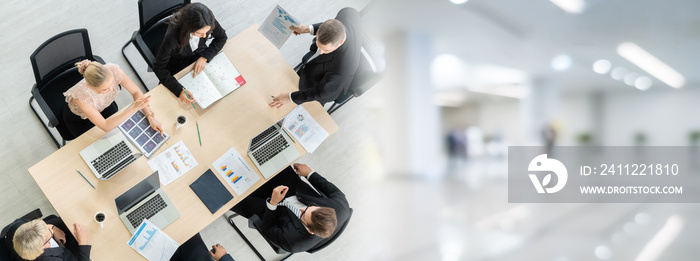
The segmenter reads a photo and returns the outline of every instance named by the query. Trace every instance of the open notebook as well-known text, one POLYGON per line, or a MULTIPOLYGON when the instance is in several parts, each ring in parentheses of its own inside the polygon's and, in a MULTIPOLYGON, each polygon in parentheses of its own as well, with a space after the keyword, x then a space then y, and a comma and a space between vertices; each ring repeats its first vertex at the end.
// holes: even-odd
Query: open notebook
POLYGON ((206 108, 212 104, 246 83, 244 79, 224 53, 219 53, 206 65, 204 70, 192 78, 193 71, 191 71, 178 80, 188 91, 192 93, 193 97, 202 108, 206 108))

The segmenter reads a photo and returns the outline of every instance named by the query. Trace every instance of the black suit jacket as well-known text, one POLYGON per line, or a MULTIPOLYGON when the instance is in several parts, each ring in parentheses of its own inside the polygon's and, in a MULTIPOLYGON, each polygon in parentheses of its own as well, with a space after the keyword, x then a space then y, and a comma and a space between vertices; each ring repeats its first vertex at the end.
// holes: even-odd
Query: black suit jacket
MULTIPOLYGON (((360 16, 357 10, 350 8, 344 8, 339 12, 335 18, 341 22, 346 27, 346 39, 343 45, 331 53, 321 55, 307 62, 298 72, 300 77, 299 82, 299 91, 291 93, 291 99, 297 104, 316 100, 322 104, 335 100, 342 94, 347 91, 350 84, 359 65, 360 57, 361 53, 362 31, 360 27, 360 16)), ((316 38, 309 49, 312 51, 317 51, 316 38)), ((314 34, 321 27, 321 22, 313 25, 314 29, 314 34)))
MULTIPOLYGON (((90 257, 91 245, 79 245, 75 254, 64 247, 49 248, 44 250, 44 253, 37 258, 36 261, 89 261, 90 257)), ((11 223, 8 227, 5 239, 6 246, 11 252, 12 261, 24 261, 14 250, 12 240, 16 231, 21 225, 30 221, 25 219, 18 219, 11 223)), ((51 224, 60 228, 67 234, 65 238, 72 240, 69 236, 70 232, 63 225, 59 218, 50 218, 56 216, 50 216, 44 219, 47 224, 51 224)))
POLYGON ((214 38, 207 48, 206 43, 207 39, 201 37, 197 50, 192 50, 188 43, 182 48, 178 43, 179 30, 169 25, 163 39, 157 52, 156 59, 153 65, 153 70, 156 75, 162 84, 166 87, 178 98, 183 88, 183 86, 172 76, 177 73, 194 62, 200 57, 205 57, 209 62, 223 47, 228 39, 225 31, 217 21, 215 21, 215 28, 210 35, 214 38))
MULTIPOLYGON (((283 206, 279 206, 274 211, 267 209, 263 217, 261 229, 264 237, 285 250, 292 253, 307 251, 326 239, 309 233, 299 219, 290 210, 283 206)), ((317 173, 315 173, 309 178, 309 182, 323 195, 317 193, 303 181, 296 191, 296 195, 299 201, 309 206, 313 205, 332 208, 336 211, 337 225, 334 235, 347 220, 349 215, 349 204, 344 194, 337 187, 317 173)))

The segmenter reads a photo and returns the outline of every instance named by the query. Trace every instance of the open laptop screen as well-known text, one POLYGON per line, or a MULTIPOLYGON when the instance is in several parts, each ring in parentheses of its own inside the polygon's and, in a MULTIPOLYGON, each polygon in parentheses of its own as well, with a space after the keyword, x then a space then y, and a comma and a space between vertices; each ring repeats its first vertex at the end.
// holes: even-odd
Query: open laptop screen
POLYGON ((128 190, 115 199, 116 204, 118 212, 120 215, 149 195, 159 188, 159 182, 158 171, 156 171, 140 182, 132 187, 128 190))

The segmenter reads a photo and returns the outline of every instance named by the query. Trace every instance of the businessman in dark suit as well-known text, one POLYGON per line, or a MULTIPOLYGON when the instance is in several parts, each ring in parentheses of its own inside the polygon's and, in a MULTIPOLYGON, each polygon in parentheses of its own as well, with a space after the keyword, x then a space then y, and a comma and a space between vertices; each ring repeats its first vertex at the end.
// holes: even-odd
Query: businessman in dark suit
POLYGON ((318 52, 319 56, 306 62, 302 59, 303 66, 298 70, 299 80, 299 91, 288 93, 282 93, 274 97, 269 106, 278 108, 290 102, 297 104, 313 101, 317 101, 323 104, 335 100, 342 94, 349 91, 348 88, 359 66, 361 51, 362 31, 360 27, 360 16, 357 10, 350 8, 343 8, 335 18, 309 26, 303 24, 296 27, 290 27, 296 35, 307 33, 316 36, 309 50, 313 52, 318 52))
POLYGON ((293 253, 306 251, 316 246, 327 238, 335 234, 342 225, 347 221, 349 214, 349 204, 344 194, 337 187, 317 173, 312 171, 307 165, 295 163, 292 167, 287 168, 232 208, 234 212, 249 219, 253 214, 262 217, 262 233, 265 238, 286 251, 293 253))

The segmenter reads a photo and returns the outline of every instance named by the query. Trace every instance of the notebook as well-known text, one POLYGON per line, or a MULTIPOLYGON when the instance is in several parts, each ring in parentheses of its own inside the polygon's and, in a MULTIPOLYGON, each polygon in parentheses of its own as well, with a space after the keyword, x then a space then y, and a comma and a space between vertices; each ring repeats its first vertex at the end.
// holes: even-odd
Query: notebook
POLYGON ((178 80, 194 97, 195 101, 203 108, 206 108, 212 104, 246 83, 245 79, 241 75, 235 67, 224 53, 219 53, 206 65, 203 71, 197 74, 194 78, 192 77, 193 71, 191 71, 178 80))
POLYGON ((209 168, 205 173, 200 176, 197 180, 193 182, 190 186, 195 193, 210 211, 213 214, 232 199, 233 199, 233 195, 229 192, 209 168))

